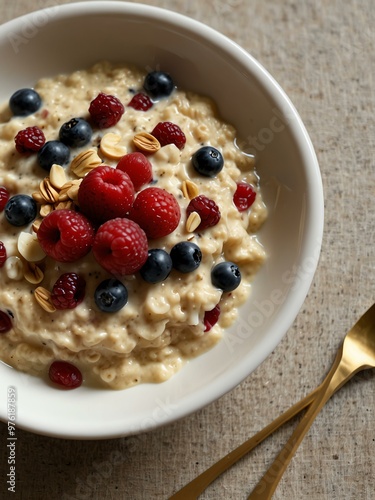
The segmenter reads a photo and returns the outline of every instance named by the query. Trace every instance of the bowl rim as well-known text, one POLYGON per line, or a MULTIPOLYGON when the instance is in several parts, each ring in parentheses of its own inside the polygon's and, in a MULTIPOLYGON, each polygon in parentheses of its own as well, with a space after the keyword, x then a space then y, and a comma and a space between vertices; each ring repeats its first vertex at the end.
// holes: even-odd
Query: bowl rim
MULTIPOLYGON (((86 430, 56 429, 52 422, 49 428, 37 422, 23 421, 17 422, 17 426, 26 430, 49 436, 66 438, 83 439, 115 438, 138 433, 165 425, 189 415, 208 405, 233 389, 254 371, 269 355, 283 338, 294 321, 309 291, 317 267, 323 237, 324 217, 324 202, 322 181, 318 161, 308 133, 297 111, 289 98, 279 84, 263 66, 255 58, 239 45, 225 35, 201 22, 180 13, 146 4, 115 1, 95 1, 77 2, 39 9, 11 20, 0 26, 0 35, 20 27, 23 22, 41 12, 47 13, 58 7, 58 13, 53 20, 80 15, 96 15, 101 13, 147 17, 164 25, 176 27, 185 33, 194 33, 195 38, 218 47, 221 52, 227 55, 256 79, 262 87, 282 109, 287 109, 293 118, 288 124, 303 159, 303 163, 308 166, 304 171, 310 191, 315 194, 307 199, 310 227, 305 231, 304 246, 301 250, 300 261, 311 258, 311 248, 317 249, 313 265, 304 273, 304 277, 295 288, 289 291, 282 310, 278 316, 278 326, 273 328, 273 335, 259 343, 255 348, 253 357, 257 361, 250 364, 245 360, 233 369, 231 376, 226 379, 222 377, 217 383, 211 383, 207 395, 207 387, 192 398, 191 394, 180 400, 177 408, 161 422, 156 422, 147 429, 135 426, 130 430, 121 429, 121 422, 109 428, 98 425, 88 425, 86 430)), ((0 419, 6 421, 5 415, 0 415, 0 419)))

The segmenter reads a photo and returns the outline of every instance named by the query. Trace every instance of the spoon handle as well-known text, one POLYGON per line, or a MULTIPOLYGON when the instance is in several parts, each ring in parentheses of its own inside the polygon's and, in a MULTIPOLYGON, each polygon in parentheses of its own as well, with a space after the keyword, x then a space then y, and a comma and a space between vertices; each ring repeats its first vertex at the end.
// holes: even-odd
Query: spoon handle
POLYGON ((314 399, 319 392, 320 386, 313 391, 300 401, 296 403, 264 428, 221 459, 193 480, 171 497, 169 500, 190 500, 195 499, 220 475, 253 449, 260 443, 285 423, 291 419, 308 406, 314 399))
POLYGON ((280 480, 288 465, 319 412, 332 395, 354 375, 354 372, 350 373, 344 369, 340 370, 337 361, 339 354, 335 362, 327 376, 319 387, 315 398, 297 426, 288 441, 254 489, 248 497, 248 500, 269 500, 272 496, 280 480))

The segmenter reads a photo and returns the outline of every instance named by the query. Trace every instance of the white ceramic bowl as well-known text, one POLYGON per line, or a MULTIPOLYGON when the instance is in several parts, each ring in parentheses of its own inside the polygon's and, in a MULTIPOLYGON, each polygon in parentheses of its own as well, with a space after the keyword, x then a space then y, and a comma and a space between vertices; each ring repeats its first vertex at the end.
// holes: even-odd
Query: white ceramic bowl
POLYGON ((320 250, 323 226, 323 196, 319 167, 308 135, 295 109, 281 88, 260 64, 235 43, 201 23, 169 11, 144 5, 106 1, 71 4, 49 8, 14 20, 0 27, 0 59, 4 69, 1 80, 0 99, 5 101, 18 88, 32 86, 40 78, 87 67, 101 59, 133 63, 148 69, 160 68, 172 73, 178 86, 209 95, 217 101, 222 116, 236 126, 248 152, 256 152, 264 197, 269 209, 269 218, 261 232, 261 240, 269 254, 267 262, 255 280, 250 301, 242 308, 239 321, 227 332, 224 340, 208 353, 190 362, 171 380, 158 385, 145 384, 122 391, 98 390, 83 387, 74 391, 60 391, 47 386, 42 380, 18 372, 0 363, 1 394, 0 401, 0 418, 7 422, 6 388, 11 386, 17 389, 17 407, 16 424, 21 428, 46 435, 81 439, 117 437, 136 433, 166 424, 202 408, 233 388, 251 373, 275 348, 294 320, 308 292, 316 267, 320 250))

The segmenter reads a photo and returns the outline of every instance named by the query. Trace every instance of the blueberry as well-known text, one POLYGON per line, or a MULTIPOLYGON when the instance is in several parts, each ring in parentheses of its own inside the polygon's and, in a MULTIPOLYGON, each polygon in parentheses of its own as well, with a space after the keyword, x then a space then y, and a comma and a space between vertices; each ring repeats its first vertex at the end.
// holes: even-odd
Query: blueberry
POLYGON ((198 268, 201 262, 202 258, 202 253, 200 249, 197 244, 190 242, 184 241, 176 244, 171 250, 170 254, 174 268, 179 271, 183 273, 188 273, 193 271, 198 268))
POLYGON ((165 251, 161 249, 152 249, 148 251, 148 257, 140 272, 141 275, 144 280, 149 283, 158 283, 164 281, 169 275, 172 269, 172 260, 169 254, 165 251))
POLYGON ((128 300, 128 293, 127 289, 124 284, 120 281, 113 278, 105 280, 99 284, 95 291, 94 297, 96 304, 101 311, 106 312, 112 313, 118 311, 125 306, 128 300))
POLYGON ((215 177, 222 169, 224 165, 224 160, 222 154, 215 148, 211 146, 203 146, 193 154, 192 159, 192 163, 196 171, 202 175, 208 177, 215 177))
POLYGON ((170 75, 164 72, 160 71, 154 71, 147 74, 145 78, 144 84, 144 88, 149 95, 154 98, 166 97, 170 95, 174 88, 174 83, 170 75))
POLYGON ((213 286, 214 286, 220 289, 224 292, 228 292, 232 291, 238 287, 241 281, 241 274, 239 269, 237 265, 232 262, 228 261, 224 261, 214 266, 211 272, 211 279, 213 286))
POLYGON ((40 107, 42 102, 41 98, 38 93, 34 90, 30 88, 25 88, 16 91, 11 97, 9 101, 9 105, 11 110, 14 115, 19 116, 26 116, 31 114, 37 111, 40 107))
POLYGON ((48 171, 50 170, 53 164, 63 165, 68 163, 70 156, 70 151, 68 147, 60 141, 53 140, 45 143, 43 147, 38 151, 38 159, 40 166, 44 169, 48 171))
POLYGON ((30 196, 22 194, 17 194, 19 195, 15 195, 9 199, 5 207, 5 216, 7 220, 11 225, 16 226, 23 226, 28 224, 36 218, 37 214, 37 205, 34 199, 30 196))
POLYGON ((59 134, 59 138, 61 142, 70 147, 81 147, 87 144, 91 140, 92 134, 92 129, 90 125, 87 121, 82 118, 72 118, 71 120, 63 124, 60 129, 59 134))

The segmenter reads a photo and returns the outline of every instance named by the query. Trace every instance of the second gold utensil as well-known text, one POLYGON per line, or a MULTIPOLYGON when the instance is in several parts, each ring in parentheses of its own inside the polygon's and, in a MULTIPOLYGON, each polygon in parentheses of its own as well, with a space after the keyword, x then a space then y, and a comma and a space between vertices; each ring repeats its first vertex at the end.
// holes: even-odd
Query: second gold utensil
POLYGON ((180 490, 172 496, 169 500, 194 500, 216 479, 223 473, 248 453, 285 423, 311 404, 320 387, 312 392, 303 399, 291 407, 260 431, 225 456, 186 485, 180 490))

